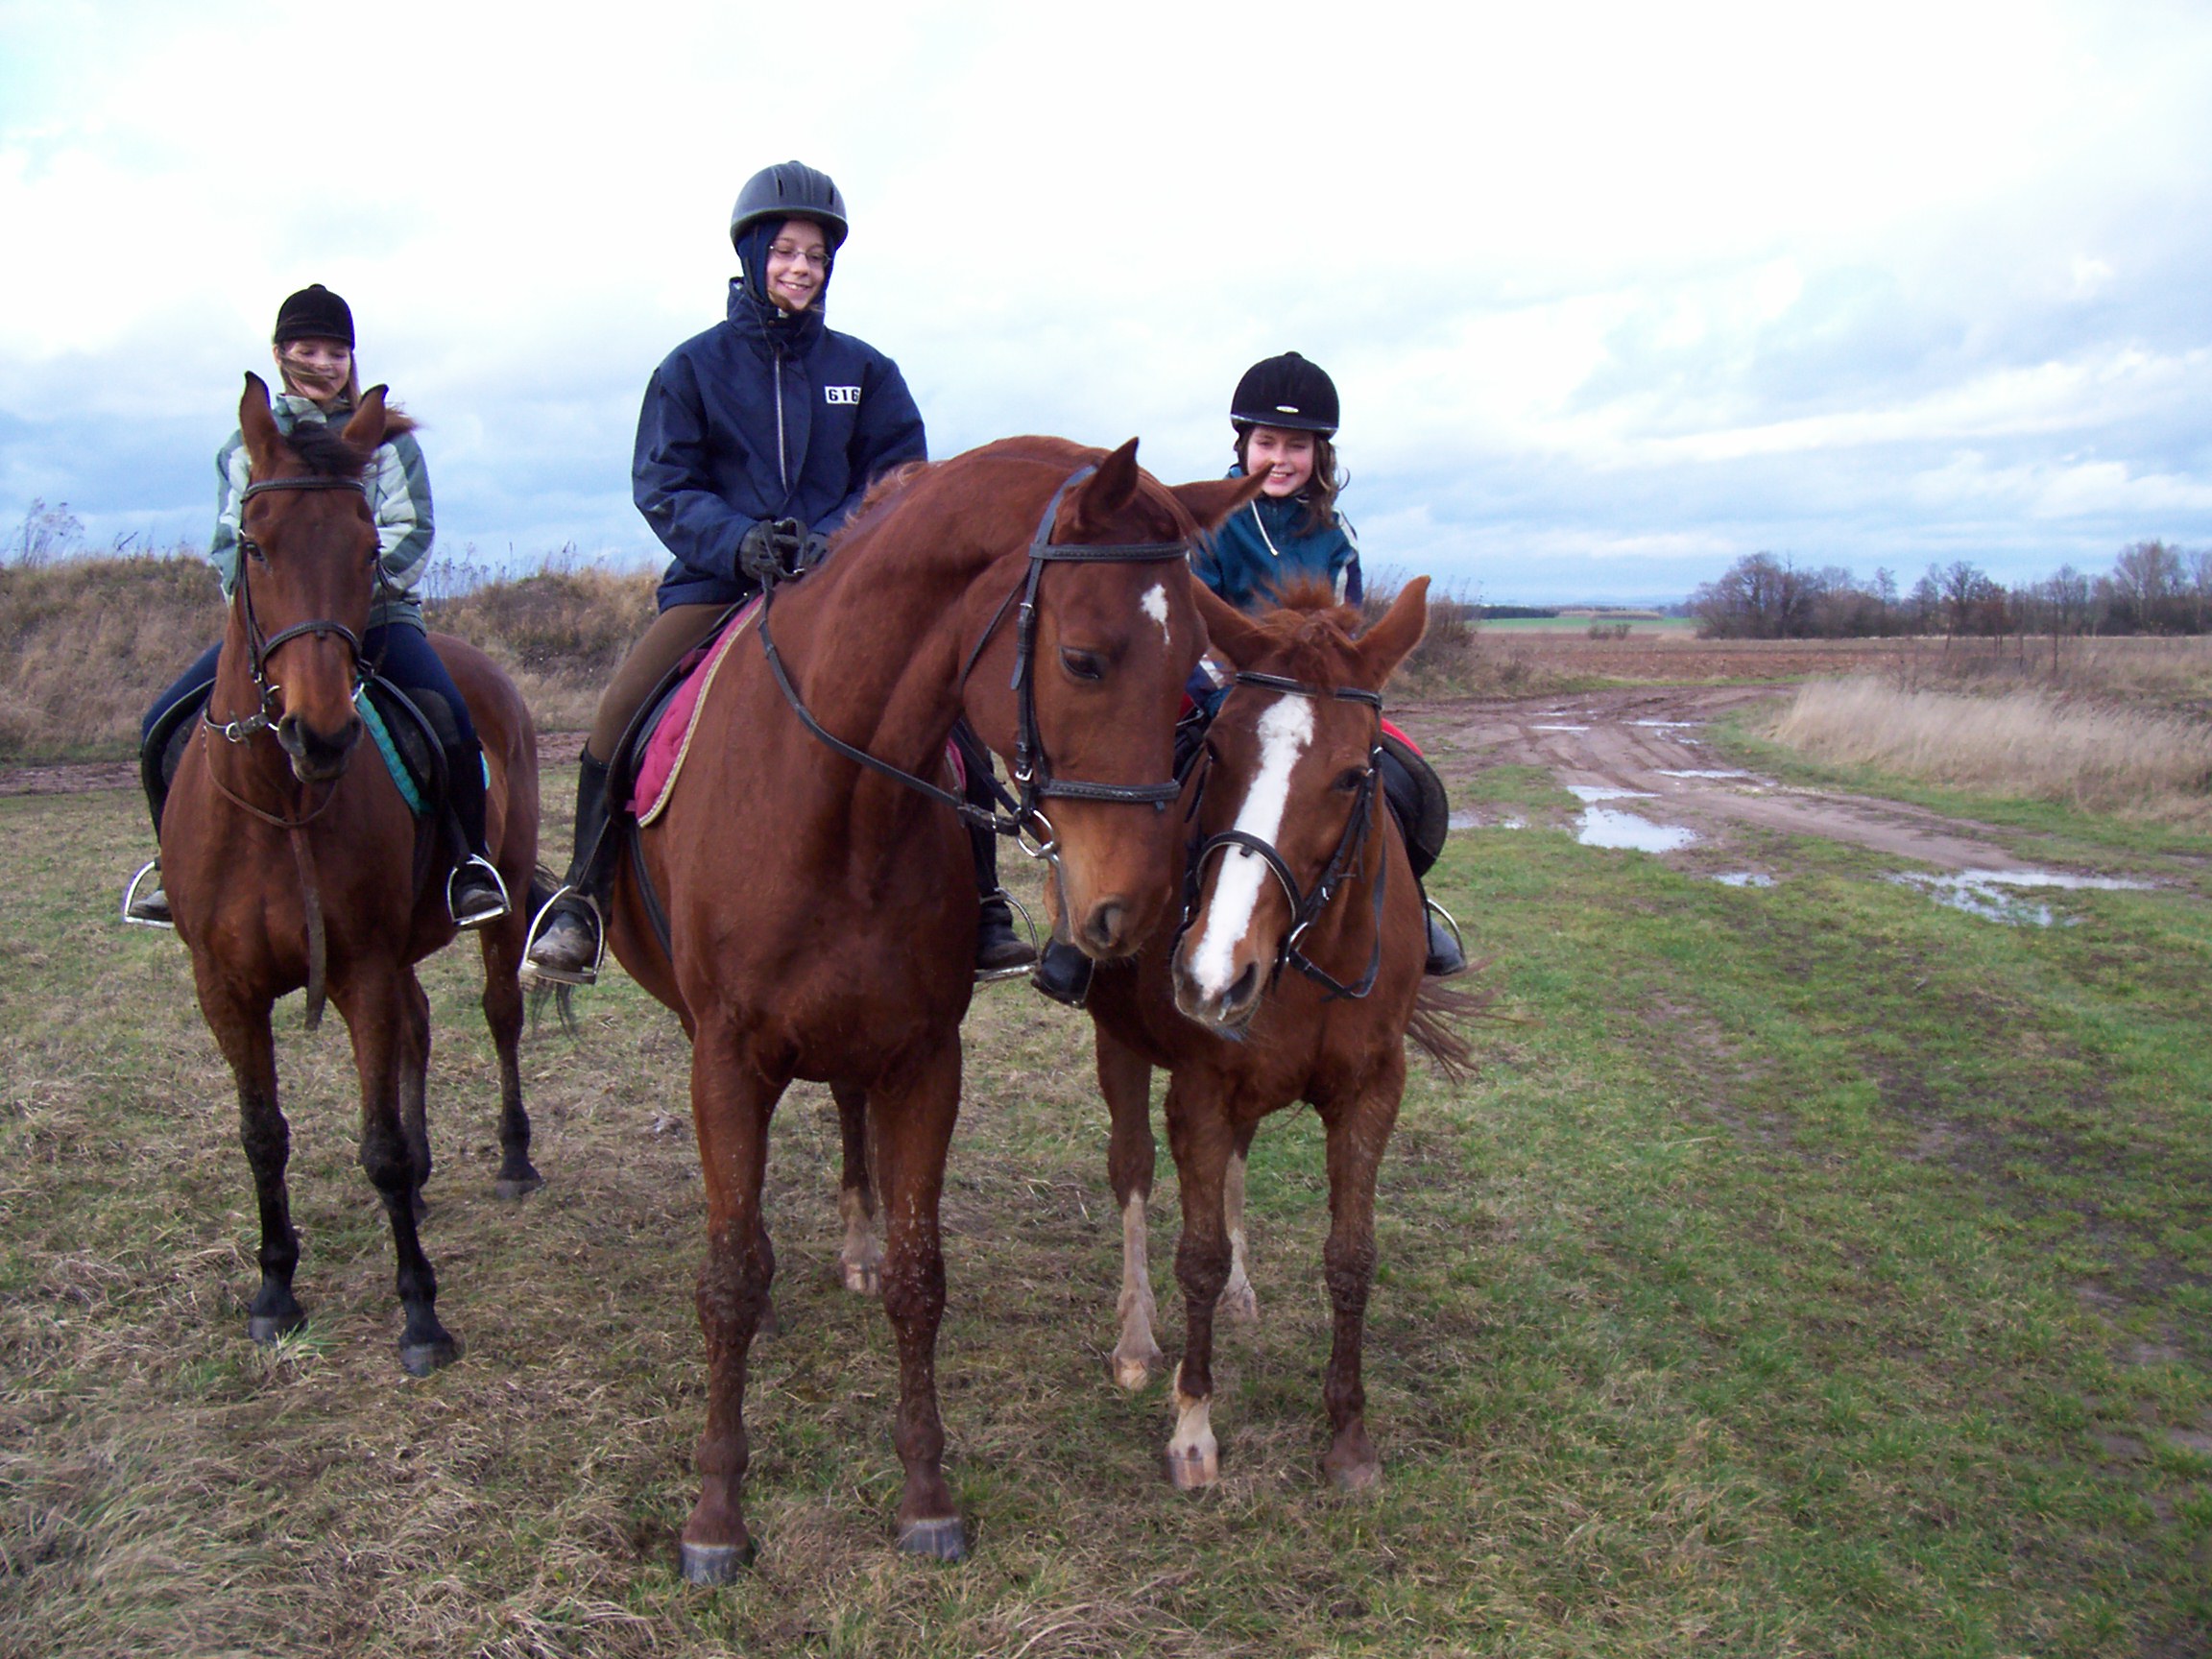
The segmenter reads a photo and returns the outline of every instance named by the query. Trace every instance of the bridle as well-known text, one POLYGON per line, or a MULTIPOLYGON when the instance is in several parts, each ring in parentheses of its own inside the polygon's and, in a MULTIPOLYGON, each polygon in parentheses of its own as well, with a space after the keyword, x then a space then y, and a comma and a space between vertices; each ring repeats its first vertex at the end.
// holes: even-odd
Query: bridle
MULTIPOLYGON (((1186 864, 1184 906, 1175 940, 1178 945, 1195 918, 1206 861, 1216 852, 1234 847, 1261 858, 1282 885, 1291 910, 1291 923, 1279 947, 1269 974, 1269 984, 1286 965, 1320 985, 1331 998, 1361 999, 1373 990, 1382 961, 1382 920, 1389 863, 1381 860, 1374 880, 1374 937, 1370 964, 1356 985, 1345 985, 1307 957, 1298 947, 1303 934, 1320 918, 1341 886, 1357 875, 1372 831, 1380 773, 1382 708, 1381 693, 1357 687, 1324 687, 1271 674, 1238 672, 1234 684, 1307 697, 1365 704, 1375 712, 1376 730, 1352 811, 1336 848, 1317 883, 1305 893, 1276 847, 1258 836, 1233 828, 1198 843, 1195 831, 1186 864)), ((1207 778, 1202 778, 1190 810, 1194 819, 1202 804, 1207 778)))
POLYGON ((766 661, 782 694, 808 732, 833 751, 953 809, 971 827, 1012 837, 1033 858, 1051 858, 1057 852, 1056 834, 1039 804, 1051 798, 1150 805, 1159 812, 1181 795, 1182 783, 1117 784, 1056 778, 1052 774, 1037 725, 1034 691, 1037 593, 1044 566, 1055 563, 1164 563, 1187 558, 1189 541, 1104 544, 1058 543, 1050 540, 1059 509, 1068 493, 1097 470, 1087 464, 1062 481, 1046 506, 1028 550, 1025 576, 1001 602, 966 657, 955 688, 963 691, 979 657, 1018 598, 1017 653, 1010 686, 1018 696, 1018 719, 1013 773, 1019 799, 990 779, 997 807, 982 807, 839 739, 823 728, 805 706, 789 678, 769 631, 769 613, 776 581, 765 581, 757 625, 766 661))
POLYGON ((320 639, 335 635, 348 646, 353 661, 357 692, 366 676, 361 640, 350 629, 333 619, 318 618, 281 629, 273 636, 263 636, 253 606, 250 575, 251 561, 261 550, 244 527, 246 506, 255 495, 282 491, 351 490, 367 498, 367 486, 359 479, 325 475, 303 476, 250 482, 239 495, 238 561, 235 586, 244 614, 252 683, 258 697, 257 707, 248 714, 226 721, 217 720, 208 707, 203 709, 203 724, 233 744, 240 744, 278 723, 275 711, 282 687, 267 679, 267 661, 276 649, 292 639, 311 634, 320 639))

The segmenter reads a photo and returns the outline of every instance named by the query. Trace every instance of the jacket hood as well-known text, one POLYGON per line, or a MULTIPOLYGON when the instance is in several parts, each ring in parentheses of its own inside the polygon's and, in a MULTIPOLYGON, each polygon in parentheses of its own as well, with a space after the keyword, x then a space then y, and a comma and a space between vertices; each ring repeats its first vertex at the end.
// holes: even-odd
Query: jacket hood
POLYGON ((733 280, 731 312, 733 323, 739 298, 753 312, 763 336, 789 350, 820 332, 829 286, 834 272, 835 256, 833 252, 814 301, 804 313, 789 313, 775 304, 766 295, 766 265, 768 250, 785 221, 778 219, 753 224, 736 241, 743 276, 733 280))

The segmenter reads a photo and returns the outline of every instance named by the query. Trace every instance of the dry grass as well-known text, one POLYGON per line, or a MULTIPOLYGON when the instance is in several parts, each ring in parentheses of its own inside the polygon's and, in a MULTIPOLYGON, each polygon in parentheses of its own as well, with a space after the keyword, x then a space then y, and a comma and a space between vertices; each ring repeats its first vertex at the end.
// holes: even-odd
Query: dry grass
POLYGON ((1918 781, 2017 798, 2049 800, 2168 823, 2204 817, 2212 780, 2212 728, 2186 715, 2071 698, 2032 687, 1982 696, 1901 687, 1879 678, 1815 681, 1802 687, 1767 734, 1772 739, 1823 761, 1867 766, 1918 781))

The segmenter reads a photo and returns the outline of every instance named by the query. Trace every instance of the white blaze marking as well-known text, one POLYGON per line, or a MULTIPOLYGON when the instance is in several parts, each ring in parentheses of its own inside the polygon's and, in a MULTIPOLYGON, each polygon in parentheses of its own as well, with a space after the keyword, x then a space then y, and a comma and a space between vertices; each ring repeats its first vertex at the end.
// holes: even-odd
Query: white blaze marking
POLYGON ((1164 585, 1156 583, 1145 592, 1141 601, 1142 610, 1159 625, 1165 642, 1171 650, 1172 643, 1168 620, 1168 604, 1164 585))
MULTIPOLYGON (((1262 760, 1233 828, 1272 846, 1278 838, 1286 805, 1291 774, 1313 736, 1314 717, 1309 698, 1286 693, 1261 715, 1256 732, 1262 745, 1262 760)), ((1272 877, 1263 860, 1244 849, 1233 847, 1223 852, 1204 931, 1190 959, 1193 975, 1206 996, 1218 998, 1229 986, 1234 951, 1250 927, 1262 882, 1272 877)))

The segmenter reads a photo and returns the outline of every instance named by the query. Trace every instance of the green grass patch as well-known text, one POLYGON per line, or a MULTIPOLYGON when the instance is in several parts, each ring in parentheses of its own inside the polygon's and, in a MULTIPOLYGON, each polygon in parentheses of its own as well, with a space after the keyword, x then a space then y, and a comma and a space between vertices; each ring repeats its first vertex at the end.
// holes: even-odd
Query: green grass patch
MULTIPOLYGON (((358 1113, 342 1030, 304 1034, 295 998, 278 1012, 308 1333, 266 1353, 242 1336, 255 1232, 231 1095, 172 941, 113 924, 114 890, 145 839, 137 802, 121 794, 0 803, 0 922, 15 954, 0 1014, 1 1653, 1013 1654, 2131 1655, 2212 1645, 2204 1564, 2212 1549, 2212 1046, 2204 1044, 2212 919, 2183 891, 2069 895, 2070 927, 1995 927, 1878 880, 1849 850, 1791 842, 1787 882, 1738 890, 1541 830, 1456 835, 1431 885, 1463 919, 1502 998, 1475 1083, 1449 1091, 1418 1064, 1382 1174, 1367 1383, 1385 1484, 1362 1502, 1320 1484, 1326 1185, 1311 1114, 1284 1113, 1261 1131, 1248 1190, 1259 1324, 1219 1341, 1222 1486, 1192 1501, 1159 1478, 1170 1418, 1161 1387, 1125 1397, 1107 1379, 1119 1247, 1084 1021, 1012 986, 978 994, 944 1211, 951 1302, 938 1357, 952 1476, 975 1549, 949 1570, 892 1553, 894 1361, 880 1310, 835 1286, 835 1119, 821 1090, 795 1088, 778 1114, 770 1176, 781 1332, 755 1351, 749 1502, 763 1555, 743 1584, 706 1595, 673 1574, 705 1381, 690 1289, 702 1244, 681 1034, 624 980, 585 996, 581 1042, 541 1030, 524 1050, 544 1191, 518 1208, 493 1200, 494 1081, 468 950, 435 959, 430 1250, 466 1360, 423 1383, 398 1373, 389 1238, 351 1153, 358 1113)), ((1178 1347, 1173 1181, 1164 1178, 1153 1223, 1163 1346, 1178 1347)), ((1484 776, 1474 794, 1544 807, 1558 794, 1537 774, 1484 776)))

